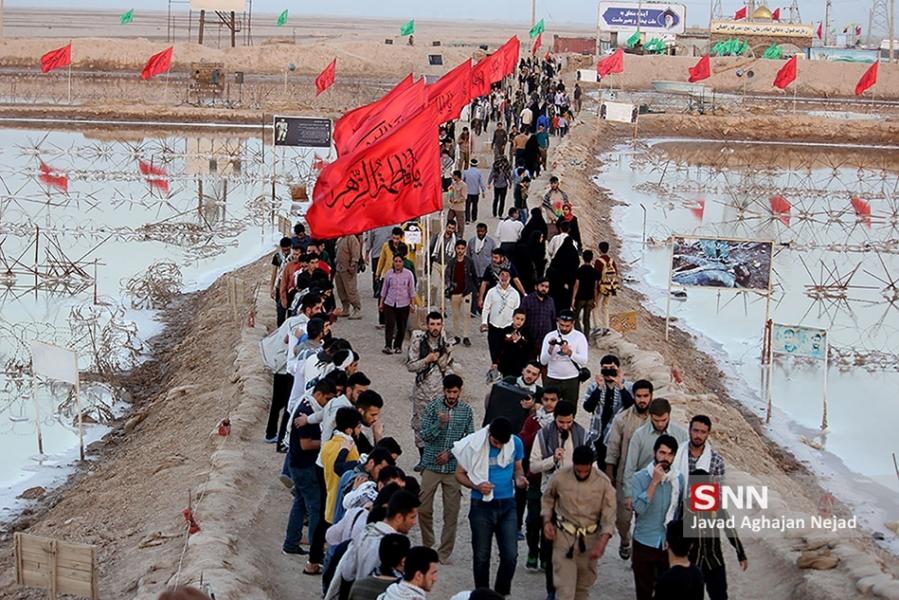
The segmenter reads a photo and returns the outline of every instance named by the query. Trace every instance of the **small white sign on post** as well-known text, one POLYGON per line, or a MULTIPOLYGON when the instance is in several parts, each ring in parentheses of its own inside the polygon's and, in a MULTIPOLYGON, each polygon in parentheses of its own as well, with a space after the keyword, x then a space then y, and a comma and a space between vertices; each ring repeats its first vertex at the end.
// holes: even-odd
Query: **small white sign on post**
POLYGON ((601 118, 611 121, 626 123, 632 123, 636 121, 636 113, 634 105, 630 103, 604 101, 601 106, 601 118))
MULTIPOLYGON (((80 450, 80 459, 84 460, 84 433, 82 412, 80 402, 80 384, 77 352, 58 346, 38 341, 31 341, 30 346, 32 361, 32 370, 34 375, 72 384, 74 389, 79 432, 80 450)), ((37 408, 37 400, 35 396, 35 403, 37 408)))

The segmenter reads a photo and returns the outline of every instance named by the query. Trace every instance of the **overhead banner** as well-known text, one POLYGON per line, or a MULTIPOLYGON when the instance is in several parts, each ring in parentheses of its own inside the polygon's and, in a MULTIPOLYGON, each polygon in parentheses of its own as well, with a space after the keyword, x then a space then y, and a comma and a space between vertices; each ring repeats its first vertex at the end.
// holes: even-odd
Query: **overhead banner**
POLYGON ((820 360, 825 360, 827 353, 827 331, 819 328, 772 323, 771 350, 773 354, 810 358, 820 360))
POLYGON ((678 285, 693 287, 710 287, 755 290, 769 293, 770 287, 773 243, 769 241, 759 241, 721 238, 700 238, 674 237, 671 270, 671 282, 678 285))
POLYGON ((686 5, 678 4, 608 1, 599 1, 599 19, 598 23, 600 31, 609 32, 636 32, 639 24, 639 31, 654 34, 684 34, 686 22, 686 5))
POLYGON ((809 38, 814 35, 814 29, 812 25, 771 22, 729 21, 711 21, 710 31, 712 35, 741 36, 759 36, 809 38))

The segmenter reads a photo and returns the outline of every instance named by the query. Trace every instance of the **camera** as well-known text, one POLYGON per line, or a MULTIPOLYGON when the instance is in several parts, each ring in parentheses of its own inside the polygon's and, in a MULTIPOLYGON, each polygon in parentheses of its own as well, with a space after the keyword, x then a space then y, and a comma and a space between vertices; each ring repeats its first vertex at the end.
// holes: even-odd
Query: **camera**
POLYGON ((602 368, 600 372, 602 376, 607 377, 616 377, 618 373, 617 368, 611 367, 606 368, 602 368))
POLYGON ((553 340, 549 340, 549 344, 554 346, 555 345, 561 345, 565 341, 561 339, 555 339, 553 340))

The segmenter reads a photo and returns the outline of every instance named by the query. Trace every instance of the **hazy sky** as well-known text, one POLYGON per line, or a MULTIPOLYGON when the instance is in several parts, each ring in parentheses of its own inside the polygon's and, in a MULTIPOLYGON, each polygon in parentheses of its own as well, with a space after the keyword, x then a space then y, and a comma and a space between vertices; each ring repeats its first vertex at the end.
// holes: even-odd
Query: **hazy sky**
MULTIPOLYGON (((329 2, 299 2, 295 0, 253 0, 253 13, 275 13, 288 8, 292 17, 304 14, 373 17, 404 19, 414 17, 421 19, 475 19, 481 21, 500 19, 507 21, 530 21, 530 0, 336 0, 329 2)), ((538 17, 546 18, 547 30, 551 34, 552 22, 583 24, 590 27, 595 26, 597 2, 589 0, 538 0, 538 17)), ((31 8, 57 6, 128 10, 127 8, 167 10, 166 0, 81 0, 70 2, 58 0, 6 0, 6 6, 31 8)), ((833 0, 833 27, 840 30, 851 21, 857 21, 866 29, 871 0, 833 0)), ((699 25, 708 23, 710 2, 705 0, 679 0, 687 6, 688 25, 699 25)), ((824 0, 799 0, 799 6, 804 22, 816 22, 824 17, 824 0)), ((742 3, 738 0, 721 0, 725 13, 732 14, 742 3)), ((785 14, 791 0, 771 0, 771 9, 781 6, 785 14)))

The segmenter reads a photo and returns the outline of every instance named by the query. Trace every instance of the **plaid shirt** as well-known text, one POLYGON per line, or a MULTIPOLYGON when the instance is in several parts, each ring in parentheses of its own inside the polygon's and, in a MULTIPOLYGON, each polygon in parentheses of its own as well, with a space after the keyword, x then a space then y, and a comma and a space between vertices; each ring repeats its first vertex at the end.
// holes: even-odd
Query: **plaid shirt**
MULTIPOLYGON (((721 455, 713 449, 711 449, 711 456, 709 472, 709 476, 719 481, 723 479, 725 474, 725 462, 721 455)), ((698 459, 688 453, 688 466, 691 473, 696 469, 696 463, 698 459)))
POLYGON ((542 301, 538 299, 536 292, 531 292, 524 297, 521 302, 519 308, 525 311, 526 317, 524 328, 527 333, 527 337, 539 345, 547 334, 556 327, 556 308, 555 303, 552 297, 548 296, 542 301))
POLYGON ((446 474, 455 472, 456 466, 456 460, 451 452, 449 461, 443 465, 439 465, 436 460, 439 453, 452 450, 454 443, 474 432, 473 410, 470 405, 460 400, 454 407, 449 408, 442 397, 433 400, 427 404, 422 418, 420 435, 425 444, 421 464, 423 468, 433 472, 446 474), (439 419, 440 413, 449 412, 450 418, 446 425, 442 426, 439 419))

